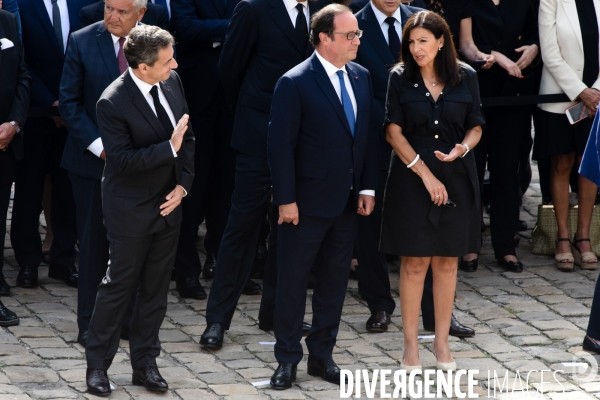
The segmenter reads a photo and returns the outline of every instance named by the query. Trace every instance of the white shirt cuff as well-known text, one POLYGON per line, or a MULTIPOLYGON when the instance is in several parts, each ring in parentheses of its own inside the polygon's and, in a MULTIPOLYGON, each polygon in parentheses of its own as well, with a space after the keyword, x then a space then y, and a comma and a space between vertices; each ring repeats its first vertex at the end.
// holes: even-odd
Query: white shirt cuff
POLYGON ((213 48, 216 48, 222 45, 222 43, 220 42, 213 42, 213 48))
POLYGON ((169 139, 169 143, 171 147, 174 157, 178 157, 178 156, 171 142, 170 141, 169 139))
POLYGON ((188 193, 187 192, 184 187, 180 185, 176 185, 182 188, 180 189, 182 189, 184 193, 183 197, 186 197, 188 193))
POLYGON ((101 138, 98 138, 90 144, 87 148, 90 152, 92 152, 95 156, 100 157, 101 154, 104 149, 103 145, 102 140, 101 138))
POLYGON ((363 191, 359 191, 359 194, 369 195, 370 196, 375 197, 375 190, 361 190, 363 191))

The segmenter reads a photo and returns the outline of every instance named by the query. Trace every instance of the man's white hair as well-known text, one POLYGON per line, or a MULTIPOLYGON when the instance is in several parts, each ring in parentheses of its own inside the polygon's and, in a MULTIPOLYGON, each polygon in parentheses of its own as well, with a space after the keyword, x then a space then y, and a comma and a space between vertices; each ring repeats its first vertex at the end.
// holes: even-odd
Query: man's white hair
POLYGON ((137 11, 138 11, 143 7, 147 7, 147 4, 148 0, 133 0, 133 5, 135 6, 136 10, 137 11))

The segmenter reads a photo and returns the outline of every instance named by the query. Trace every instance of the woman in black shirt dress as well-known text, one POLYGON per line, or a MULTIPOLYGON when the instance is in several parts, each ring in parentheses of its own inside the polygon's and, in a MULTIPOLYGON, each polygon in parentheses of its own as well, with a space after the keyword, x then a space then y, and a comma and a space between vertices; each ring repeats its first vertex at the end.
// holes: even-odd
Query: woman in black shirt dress
POLYGON ((476 73, 469 66, 458 63, 448 26, 441 17, 430 11, 422 11, 411 16, 406 23, 403 33, 401 56, 402 63, 392 70, 389 81, 386 116, 386 136, 394 151, 384 199, 380 251, 402 256, 400 289, 405 348, 402 364, 408 371, 419 367, 418 344, 418 319, 425 275, 430 264, 433 270, 435 314, 435 337, 434 346, 439 369, 447 370, 456 369, 448 345, 448 336, 455 292, 458 257, 480 245, 479 190, 473 153, 469 152, 479 141, 484 120, 480 110, 480 103, 476 73))

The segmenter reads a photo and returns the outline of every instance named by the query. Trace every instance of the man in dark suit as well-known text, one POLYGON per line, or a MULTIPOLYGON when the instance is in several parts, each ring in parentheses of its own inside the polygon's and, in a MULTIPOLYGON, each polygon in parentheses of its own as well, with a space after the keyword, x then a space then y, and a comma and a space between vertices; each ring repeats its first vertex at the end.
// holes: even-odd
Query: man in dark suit
MULTIPOLYGON (((404 5, 398 0, 372 0, 356 14, 360 30, 365 32, 355 61, 370 71, 372 82, 377 125, 383 127, 389 70, 399 61, 402 30, 409 16, 421 9, 404 5)), ((359 218, 359 232, 356 246, 357 250, 359 283, 360 290, 367 302, 371 315, 366 324, 366 329, 371 332, 386 332, 396 305, 390 293, 390 284, 385 255, 378 252, 382 212, 382 201, 375 205, 373 213, 367 218, 359 218)), ((380 187, 385 187, 392 148, 387 142, 383 129, 379 129, 378 149, 379 153, 379 175, 380 187)), ((435 325, 433 307, 432 274, 428 273, 426 280, 422 305, 423 322, 426 329, 433 329, 435 325)), ((450 334, 462 337, 475 335, 473 330, 460 324, 453 316, 450 334)), ((383 198, 383 190, 376 193, 376 197, 383 198)))
POLYGON ((125 44, 124 53, 130 68, 104 91, 97 105, 98 127, 106 156, 106 163, 102 180, 102 207, 110 245, 110 262, 106 275, 98 289, 98 295, 90 323, 86 351, 88 368, 86 376, 88 391, 97 394, 107 394, 111 391, 106 372, 118 348, 121 321, 130 297, 136 292, 136 302, 130 332, 130 356, 133 369, 132 383, 154 391, 166 391, 169 387, 158 371, 155 358, 161 353, 158 333, 167 308, 167 295, 182 214, 179 204, 190 189, 193 178, 193 133, 188 127, 187 107, 180 79, 172 70, 178 66, 173 57, 173 37, 166 31, 154 26, 143 25, 132 29, 125 44))
MULTIPOLYGON (((259 238, 261 223, 271 198, 271 177, 267 161, 267 136, 272 95, 277 80, 287 71, 307 58, 313 51, 308 42, 308 22, 321 4, 316 2, 298 2, 294 0, 242 0, 237 6, 230 21, 219 64, 219 72, 228 103, 235 114, 231 145, 237 151, 235 185, 230 214, 220 247, 214 279, 207 306, 207 327, 201 338, 200 344, 205 347, 221 348, 224 330, 228 329, 239 298, 250 275, 259 238)), ((278 213, 277 207, 272 207, 269 255, 263 281, 264 286, 259 319, 259 328, 266 330, 272 329, 277 274, 275 257, 278 213)))
MULTIPOLYGON (((0 76, 2 80, 0 87, 0 172, 0 224, 0 237, 3 241, 0 245, 0 296, 6 296, 10 295, 10 288, 2 273, 2 269, 4 262, 4 239, 6 232, 6 222, 12 184, 14 178, 17 161, 23 157, 23 134, 22 129, 26 120, 29 103, 29 92, 31 81, 25 66, 23 47, 18 33, 16 16, 6 11, 0 10, 0 76)), ((19 319, 15 313, 9 310, 0 301, 0 326, 9 326, 19 324, 19 319)))
POLYGON ((301 324, 305 310, 307 285, 312 269, 315 275, 313 298, 313 325, 306 342, 309 353, 307 373, 340 384, 340 370, 332 358, 344 302, 357 227, 357 213, 365 217, 372 212, 375 202, 375 189, 379 189, 377 165, 377 133, 374 128, 373 95, 368 71, 351 61, 355 58, 362 33, 350 8, 335 3, 324 8, 313 17, 311 24, 311 39, 316 51, 310 58, 285 74, 275 88, 269 126, 268 157, 273 183, 273 204, 279 206, 278 254, 278 280, 276 298, 274 331, 276 339, 275 354, 279 366, 271 378, 271 388, 284 389, 291 387, 296 375, 297 365, 303 357, 301 324))
POLYGON ((124 56, 123 45, 130 31, 142 18, 146 9, 135 0, 106 0, 104 20, 73 33, 70 38, 61 79, 59 109, 69 131, 61 164, 68 171, 76 204, 76 213, 79 247, 78 326, 79 327, 78 342, 85 346, 89 322, 94 306, 98 287, 105 275, 109 256, 109 245, 103 220, 101 190, 101 181, 105 158, 104 147, 97 127, 96 104, 102 93, 115 79, 127 69, 127 63, 124 56))
MULTIPOLYGON (((154 25, 166 30, 169 30, 169 16, 166 9, 149 2, 144 6, 139 9, 146 9, 141 20, 141 22, 147 25, 154 25)), ((79 13, 79 20, 82 28, 86 27, 94 23, 105 19, 105 0, 100 0, 95 3, 82 8, 79 13)))
MULTIPOLYGON (((77 271, 74 265, 75 254, 74 249, 77 239, 77 232, 73 194, 67 171, 61 168, 60 164, 67 135, 67 131, 61 116, 27 118, 27 134, 24 138, 24 157, 18 164, 15 181, 15 192, 11 240, 20 270, 17 279, 17 286, 29 288, 37 286, 38 268, 41 261, 41 242, 38 230, 45 176, 49 172, 52 183, 52 226, 54 238, 50 252, 52 261, 49 266, 48 277, 64 280, 69 286, 77 287, 77 271)), ((58 0, 53 3, 34 0, 18 0, 22 25, 23 42, 29 75, 33 78, 31 93, 31 107, 58 106, 60 80, 69 33, 79 28, 78 14, 81 7, 90 4, 93 0, 58 0)))
POLYGON ((178 71, 183 83, 190 112, 190 120, 196 131, 195 167, 197 171, 190 195, 182 201, 183 218, 175 262, 176 277, 176 287, 180 295, 185 298, 205 299, 207 295, 198 280, 202 267, 196 245, 198 228, 204 218, 209 231, 204 242, 207 253, 203 274, 205 278, 210 278, 214 270, 214 264, 230 210, 235 174, 235 153, 230 145, 233 115, 228 107, 218 71, 218 64, 230 17, 240 0, 172 0, 172 28, 178 41, 177 48, 178 71))
MULTIPOLYGON (((349 6, 355 15, 359 11, 363 9, 368 3, 369 5, 370 0, 351 0, 349 6)), ((403 4, 411 7, 424 9, 426 8, 425 1, 423 0, 399 0, 403 4)))

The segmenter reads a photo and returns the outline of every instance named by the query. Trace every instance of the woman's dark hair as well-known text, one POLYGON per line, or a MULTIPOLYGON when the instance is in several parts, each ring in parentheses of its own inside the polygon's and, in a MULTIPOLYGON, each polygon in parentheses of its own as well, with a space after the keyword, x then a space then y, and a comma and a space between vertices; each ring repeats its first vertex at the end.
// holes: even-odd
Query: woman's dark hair
POLYGON ((456 52, 449 27, 443 18, 431 11, 421 11, 411 15, 405 24, 402 35, 401 55, 400 64, 404 66, 404 74, 410 80, 415 82, 420 74, 420 69, 409 49, 410 34, 413 29, 419 27, 423 28, 429 31, 438 39, 443 36, 444 40, 444 44, 434 60, 434 69, 437 77, 441 82, 456 85, 460 82, 461 78, 456 52))

